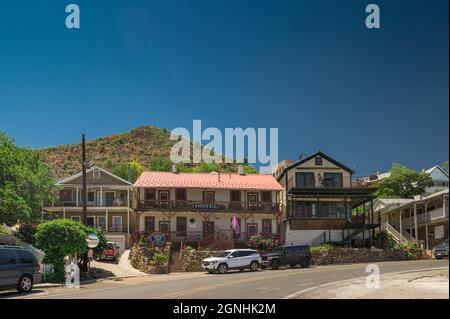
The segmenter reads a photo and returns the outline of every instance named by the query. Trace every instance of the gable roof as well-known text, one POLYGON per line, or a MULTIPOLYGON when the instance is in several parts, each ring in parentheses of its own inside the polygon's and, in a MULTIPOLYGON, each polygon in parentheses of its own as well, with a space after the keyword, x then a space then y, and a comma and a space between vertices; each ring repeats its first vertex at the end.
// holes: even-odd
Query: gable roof
MULTIPOLYGON (((98 170, 112 177, 117 180, 130 186, 134 185, 133 184, 122 178, 108 171, 97 166, 93 166, 85 171, 87 172, 85 173, 89 173, 94 170, 98 170)), ((57 181, 56 185, 61 185, 68 184, 68 182, 72 181, 82 176, 82 171, 80 171, 80 172, 71 176, 62 179, 58 181, 57 181)))
POLYGON ((438 165, 434 166, 433 167, 426 170, 425 169, 425 173, 430 174, 436 169, 440 170, 446 177, 449 177, 449 174, 442 168, 438 165))
POLYGON ((219 173, 184 173, 160 172, 148 171, 141 174, 141 175, 134 185, 136 187, 159 188, 200 188, 246 190, 279 191, 283 189, 283 188, 275 179, 271 174, 250 174, 246 175, 222 173, 219 180, 219 173))
POLYGON ((306 157, 299 160, 299 161, 295 162, 284 169, 282 173, 279 176, 277 180, 279 181, 284 174, 289 170, 310 160, 316 157, 316 156, 320 156, 323 158, 345 170, 351 174, 352 174, 356 173, 352 169, 345 165, 339 162, 328 155, 319 150, 319 151, 316 152, 306 157))

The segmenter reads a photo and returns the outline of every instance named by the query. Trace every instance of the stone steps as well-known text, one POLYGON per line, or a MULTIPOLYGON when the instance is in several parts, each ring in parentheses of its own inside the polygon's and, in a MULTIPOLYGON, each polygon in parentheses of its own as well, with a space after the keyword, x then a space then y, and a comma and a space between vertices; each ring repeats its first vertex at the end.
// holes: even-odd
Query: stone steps
POLYGON ((169 272, 179 272, 183 271, 182 268, 182 263, 179 250, 172 250, 170 255, 169 262, 169 272))

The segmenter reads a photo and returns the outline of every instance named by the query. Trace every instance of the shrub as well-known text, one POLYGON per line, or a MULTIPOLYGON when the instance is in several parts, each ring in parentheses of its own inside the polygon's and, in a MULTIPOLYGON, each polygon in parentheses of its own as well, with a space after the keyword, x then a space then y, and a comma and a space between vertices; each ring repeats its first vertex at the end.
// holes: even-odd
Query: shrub
POLYGON ((35 243, 35 239, 34 236, 36 232, 36 228, 34 225, 30 224, 22 224, 18 230, 17 234, 19 238, 23 241, 32 245, 36 244, 35 243))
POLYGON ((336 247, 330 244, 321 244, 310 248, 311 253, 314 254, 320 252, 322 250, 332 250, 336 248, 336 247))
POLYGON ((164 254, 160 253, 155 253, 153 256, 152 260, 155 264, 160 265, 162 265, 168 262, 168 256, 164 254))
POLYGON ((253 236, 248 240, 248 246, 251 248, 259 250, 271 250, 279 245, 278 241, 270 238, 264 238, 261 234, 257 234, 253 236))

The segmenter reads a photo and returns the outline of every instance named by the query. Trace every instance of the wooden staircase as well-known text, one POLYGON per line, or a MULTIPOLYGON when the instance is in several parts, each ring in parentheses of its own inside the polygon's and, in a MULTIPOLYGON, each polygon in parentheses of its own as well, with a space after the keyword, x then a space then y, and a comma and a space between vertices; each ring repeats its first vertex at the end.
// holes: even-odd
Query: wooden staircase
POLYGON ((234 247, 234 239, 232 235, 231 231, 219 230, 209 236, 198 242, 198 247, 205 248, 222 250, 233 249, 234 247))
POLYGON ((180 254, 180 250, 171 250, 170 254, 169 263, 169 272, 182 272, 182 263, 180 254))

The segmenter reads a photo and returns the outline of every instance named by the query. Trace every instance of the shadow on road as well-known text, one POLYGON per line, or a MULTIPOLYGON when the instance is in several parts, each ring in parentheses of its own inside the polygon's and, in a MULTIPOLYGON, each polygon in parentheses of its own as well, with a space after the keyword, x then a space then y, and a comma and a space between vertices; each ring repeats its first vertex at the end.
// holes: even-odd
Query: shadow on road
POLYGON ((21 297, 28 296, 44 292, 44 290, 41 290, 38 289, 34 290, 30 291, 32 292, 25 293, 21 293, 17 291, 8 290, 2 291, 0 291, 0 299, 6 298, 19 297, 19 296, 21 297))

